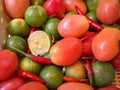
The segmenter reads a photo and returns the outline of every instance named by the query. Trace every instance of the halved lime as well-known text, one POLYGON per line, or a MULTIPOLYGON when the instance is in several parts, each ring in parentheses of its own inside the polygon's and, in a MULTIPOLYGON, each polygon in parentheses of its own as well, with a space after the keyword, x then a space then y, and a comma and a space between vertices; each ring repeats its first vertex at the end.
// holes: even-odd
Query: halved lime
POLYGON ((41 56, 48 52, 50 48, 51 44, 51 40, 50 35, 49 35, 45 32, 41 30, 38 30, 30 34, 30 36, 28 38, 28 45, 30 49, 32 54, 35 55, 40 55, 41 56))

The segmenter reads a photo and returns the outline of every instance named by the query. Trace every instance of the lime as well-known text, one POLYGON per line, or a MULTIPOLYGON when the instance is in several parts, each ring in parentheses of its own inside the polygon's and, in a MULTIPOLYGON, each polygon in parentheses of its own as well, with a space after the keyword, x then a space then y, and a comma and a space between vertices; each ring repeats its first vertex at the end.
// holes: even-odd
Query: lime
POLYGON ((63 75, 62 70, 58 67, 54 65, 51 65, 44 67, 41 71, 39 75, 39 77, 40 77, 46 81, 46 85, 49 89, 50 90, 57 90, 55 89, 63 83, 63 75))
POLYGON ((65 75, 71 77, 81 79, 86 78, 86 70, 81 61, 78 61, 70 65, 66 66, 65 67, 65 75))
POLYGON ((42 65, 38 63, 33 61, 27 57, 23 58, 20 62, 20 69, 30 72, 34 73, 35 74, 39 74, 42 67, 42 65))
POLYGON ((113 82, 115 74, 115 71, 112 65, 108 62, 103 62, 97 61, 92 64, 92 65, 94 76, 94 84, 99 87, 105 86, 109 85, 113 82))
POLYGON ((38 5, 32 5, 28 7, 25 12, 25 16, 24 17, 26 22, 31 26, 38 27, 45 23, 47 19, 47 14, 45 10, 42 6, 38 5))
POLYGON ((48 19, 48 20, 45 25, 44 31, 46 32, 55 38, 55 40, 57 40, 61 37, 60 36, 58 32, 58 29, 57 28, 60 21, 59 19, 55 18, 52 18, 48 19))
POLYGON ((30 34, 30 36, 28 38, 28 45, 30 49, 32 54, 35 55, 41 55, 39 56, 43 55, 49 51, 51 44, 51 39, 49 35, 45 32, 43 31, 38 30, 30 34))
POLYGON ((18 36, 11 36, 6 40, 5 44, 5 48, 9 49, 9 50, 13 51, 19 55, 22 55, 20 53, 12 49, 11 47, 14 47, 24 52, 26 52, 27 48, 27 45, 25 41, 22 37, 18 36))
POLYGON ((28 36, 28 34, 30 30, 29 26, 28 25, 25 21, 24 19, 16 18, 17 19, 13 19, 9 22, 8 26, 8 30, 9 34, 14 35, 16 35, 24 37, 28 36))
POLYGON ((89 11, 87 14, 87 16, 91 19, 96 22, 98 22, 98 20, 96 16, 96 11, 89 11))

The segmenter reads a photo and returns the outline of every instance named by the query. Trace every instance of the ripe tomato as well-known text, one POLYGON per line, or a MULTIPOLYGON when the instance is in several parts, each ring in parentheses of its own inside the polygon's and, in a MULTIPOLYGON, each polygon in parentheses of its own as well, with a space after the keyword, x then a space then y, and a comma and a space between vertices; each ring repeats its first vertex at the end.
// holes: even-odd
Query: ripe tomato
POLYGON ((79 7, 83 13, 86 13, 87 9, 86 5, 84 1, 85 0, 63 0, 64 5, 67 12, 72 11, 77 11, 75 9, 75 5, 79 7))
POLYGON ((31 82, 26 83, 19 87, 17 90, 48 90, 46 86, 43 84, 35 81, 31 81, 31 82))
POLYGON ((89 23, 86 17, 82 15, 71 15, 69 16, 68 16, 62 19, 58 25, 58 30, 59 34, 63 37, 73 36, 74 37, 80 37, 87 32, 89 27, 89 23))
POLYGON ((62 39, 56 43, 51 47, 50 52, 51 59, 54 64, 62 66, 69 65, 75 62, 79 59, 81 55, 83 50, 82 51, 83 47, 81 42, 78 38, 72 37, 67 37, 63 39, 62 39))
POLYGON ((107 87, 102 87, 96 90, 120 90, 120 88, 113 86, 105 86, 107 87))
POLYGON ((18 59, 17 55, 13 52, 9 50, 5 49, 2 49, 0 52, 0 81, 8 79, 13 73, 16 69, 18 64, 18 59))

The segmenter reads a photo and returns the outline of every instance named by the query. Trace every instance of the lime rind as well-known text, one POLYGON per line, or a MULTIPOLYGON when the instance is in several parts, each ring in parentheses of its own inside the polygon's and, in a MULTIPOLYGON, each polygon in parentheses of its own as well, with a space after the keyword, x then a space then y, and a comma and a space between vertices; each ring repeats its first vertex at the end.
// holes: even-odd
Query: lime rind
POLYGON ((34 55, 38 55, 42 56, 43 55, 49 51, 51 45, 51 41, 50 37, 46 32, 38 30, 39 31, 36 31, 30 34, 30 36, 28 38, 28 45, 30 49, 32 54, 34 55))

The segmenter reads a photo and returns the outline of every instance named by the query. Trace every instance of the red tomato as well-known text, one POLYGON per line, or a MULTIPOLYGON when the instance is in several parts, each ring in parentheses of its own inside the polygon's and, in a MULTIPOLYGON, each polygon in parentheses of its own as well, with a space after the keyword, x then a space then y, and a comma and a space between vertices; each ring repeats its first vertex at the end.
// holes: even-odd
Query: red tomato
POLYGON ((114 86, 105 86, 107 87, 102 87, 96 90, 120 90, 120 88, 118 88, 114 86))
POLYGON ((78 38, 72 37, 67 37, 63 39, 62 39, 56 43, 51 47, 50 52, 51 59, 54 64, 62 66, 69 65, 77 61, 81 56, 83 47, 81 42, 78 38))
POLYGON ((15 90, 23 84, 25 83, 25 80, 23 78, 17 77, 13 77, 11 78, 6 80, 2 82, 0 82, 0 90, 15 90))
POLYGON ((56 89, 58 90, 94 90, 90 85, 82 83, 74 82, 68 82, 66 83, 65 83, 61 85, 56 89))
POLYGON ((67 37, 71 36, 76 37, 80 37, 85 34, 88 30, 89 26, 89 23, 85 16, 81 15, 71 15, 69 16, 68 16, 62 19, 58 25, 58 30, 59 34, 63 37, 67 37))
POLYGON ((0 52, 0 81, 8 79, 13 73, 16 69, 18 64, 18 59, 17 55, 13 52, 9 50, 5 49, 2 49, 0 52))
POLYGON ((35 81, 31 81, 31 82, 26 83, 19 87, 17 90, 48 90, 46 86, 43 84, 35 81))
POLYGON ((60 19, 64 16, 65 12, 65 8, 63 4, 62 0, 46 0, 43 6, 43 7, 46 11, 48 15, 48 16, 55 15, 55 17, 60 19))
POLYGON ((30 0, 4 0, 6 10, 9 15, 13 18, 23 18, 24 17, 24 13, 27 8, 27 6, 28 8, 30 4, 30 0))
POLYGON ((75 5, 79 7, 83 13, 86 13, 87 9, 87 7, 84 1, 85 0, 63 0, 64 5, 67 12, 71 11, 75 11, 76 13, 75 6, 75 5))

